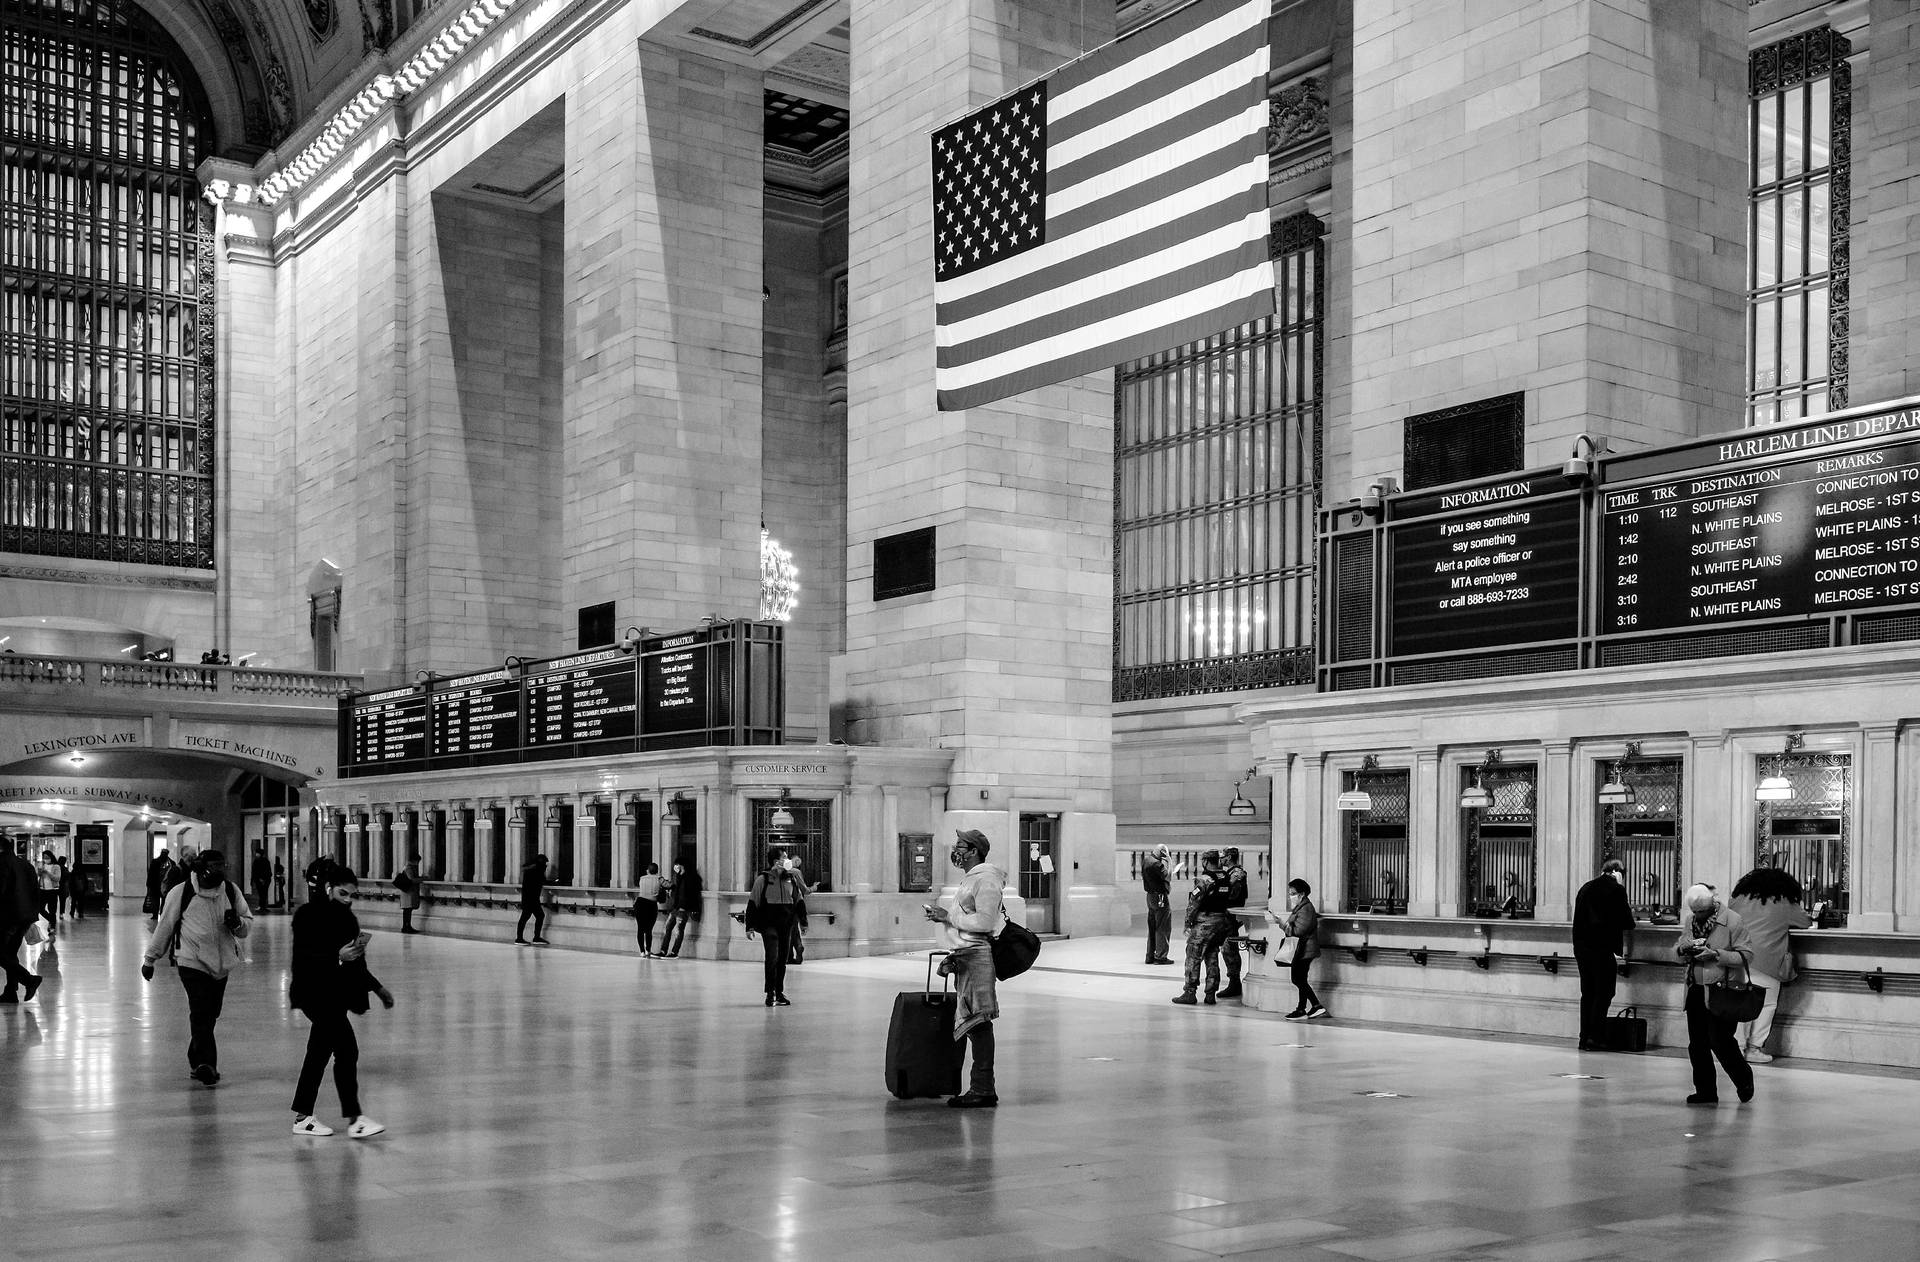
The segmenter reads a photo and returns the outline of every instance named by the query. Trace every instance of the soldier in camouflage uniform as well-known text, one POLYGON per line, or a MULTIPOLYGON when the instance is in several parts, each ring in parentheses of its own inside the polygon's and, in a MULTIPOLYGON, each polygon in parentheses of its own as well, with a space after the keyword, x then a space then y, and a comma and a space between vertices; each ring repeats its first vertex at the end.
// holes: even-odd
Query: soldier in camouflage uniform
POLYGON ((1221 866, 1221 856, 1218 850, 1208 850, 1201 856, 1202 871, 1196 878, 1188 909, 1184 985, 1183 992, 1172 1000, 1175 1004, 1193 1005, 1199 1002, 1214 1005, 1220 982, 1219 950, 1233 916, 1227 911, 1230 888, 1221 866), (1206 987, 1203 999, 1196 999, 1203 959, 1206 967, 1206 987))
MULTIPOLYGON (((1229 910, 1221 943, 1220 954, 1225 968, 1227 984, 1217 992, 1222 999, 1239 997, 1243 994, 1241 985, 1242 959, 1238 943, 1241 923, 1229 910)), ((1239 848, 1229 847, 1224 850, 1223 877, 1228 887, 1227 908, 1245 907, 1248 897, 1248 873, 1241 863, 1239 848)))

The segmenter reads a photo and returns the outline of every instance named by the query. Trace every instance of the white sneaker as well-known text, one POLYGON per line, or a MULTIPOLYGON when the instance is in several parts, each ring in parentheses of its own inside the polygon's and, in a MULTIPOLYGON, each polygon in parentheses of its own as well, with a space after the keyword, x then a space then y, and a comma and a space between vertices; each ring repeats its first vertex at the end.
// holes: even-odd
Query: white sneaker
POLYGON ((330 1136, 335 1133, 332 1128, 319 1121, 316 1117, 310 1115, 299 1119, 293 1124, 292 1133, 297 1135, 321 1137, 330 1136))
POLYGON ((1745 1050, 1745 1058, 1749 1063, 1760 1064, 1770 1063, 1774 1060, 1773 1056, 1757 1048, 1750 1048, 1745 1050))
POLYGON ((360 1139, 370 1137, 383 1132, 386 1128, 384 1124, 363 1115, 354 1119, 348 1128, 347 1133, 350 1138, 360 1139))
POLYGON ((1327 1009, 1322 1006, 1315 1006, 1306 1015, 1306 1019, 1323 1019, 1330 1018, 1331 1014, 1327 1009))

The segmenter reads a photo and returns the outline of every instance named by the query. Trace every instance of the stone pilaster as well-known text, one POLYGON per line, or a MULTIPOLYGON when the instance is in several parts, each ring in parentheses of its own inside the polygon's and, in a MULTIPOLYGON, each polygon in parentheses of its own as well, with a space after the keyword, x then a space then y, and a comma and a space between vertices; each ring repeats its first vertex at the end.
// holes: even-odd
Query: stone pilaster
POLYGON ((1920 154, 1920 10, 1906 0, 1871 0, 1869 23, 1871 46, 1865 94, 1856 79, 1854 171, 1855 206, 1864 205, 1864 219, 1856 213, 1852 255, 1853 303, 1850 401, 1859 404, 1920 395, 1920 262, 1920 181, 1914 178, 1915 155, 1920 154))
POLYGON ((1351 375, 1354 479, 1402 472, 1402 419, 1410 415, 1516 391, 1525 391, 1529 465, 1561 459, 1582 430, 1629 447, 1669 441, 1734 424, 1742 414, 1744 206, 1746 159, 1746 5, 1737 0, 1675 5, 1653 0, 1567 0, 1490 9, 1471 0, 1362 0, 1354 6, 1352 49, 1352 157, 1340 170, 1351 189, 1352 336, 1334 351, 1351 375))

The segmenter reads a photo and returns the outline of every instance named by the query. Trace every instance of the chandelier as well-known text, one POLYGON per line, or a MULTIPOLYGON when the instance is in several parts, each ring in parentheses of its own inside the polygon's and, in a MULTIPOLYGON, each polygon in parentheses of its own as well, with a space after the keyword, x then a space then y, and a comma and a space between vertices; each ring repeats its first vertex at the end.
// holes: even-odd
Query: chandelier
POLYGON ((798 574, 791 552, 774 539, 762 528, 760 538, 761 583, 759 615, 760 620, 789 621, 796 603, 799 589, 798 574))

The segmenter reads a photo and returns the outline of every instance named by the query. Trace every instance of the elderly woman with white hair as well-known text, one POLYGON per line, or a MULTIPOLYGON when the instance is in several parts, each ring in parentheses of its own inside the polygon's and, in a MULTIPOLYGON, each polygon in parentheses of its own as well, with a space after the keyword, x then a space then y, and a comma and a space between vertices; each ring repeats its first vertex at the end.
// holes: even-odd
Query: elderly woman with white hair
POLYGON ((1716 1058, 1734 1086, 1741 1103, 1753 1099, 1755 1077, 1736 1036, 1737 1022, 1717 1015, 1709 1008, 1707 988, 1722 981, 1746 981, 1753 954, 1747 927, 1736 912, 1724 906, 1711 886, 1696 884, 1687 889, 1682 905, 1691 913, 1676 947, 1676 955, 1686 964, 1685 999, 1689 1054, 1695 1089, 1685 1102, 1690 1105, 1718 1104, 1716 1058))

